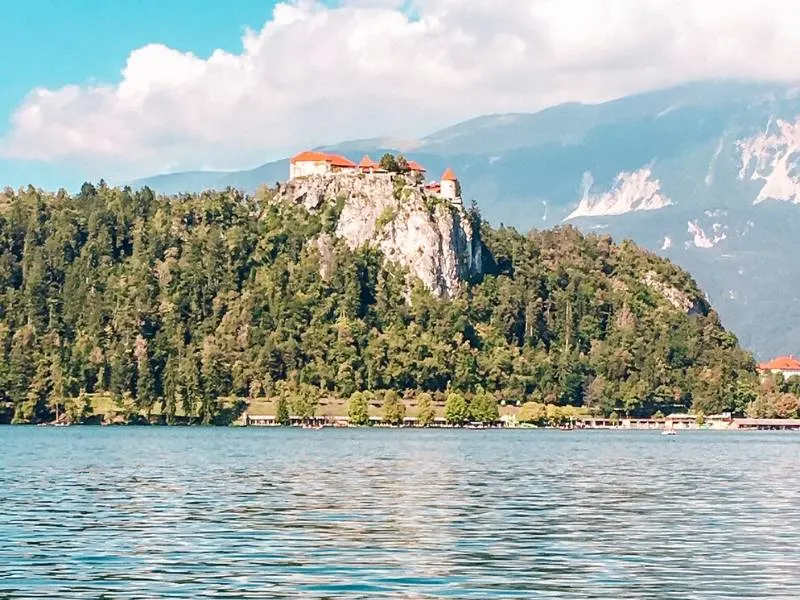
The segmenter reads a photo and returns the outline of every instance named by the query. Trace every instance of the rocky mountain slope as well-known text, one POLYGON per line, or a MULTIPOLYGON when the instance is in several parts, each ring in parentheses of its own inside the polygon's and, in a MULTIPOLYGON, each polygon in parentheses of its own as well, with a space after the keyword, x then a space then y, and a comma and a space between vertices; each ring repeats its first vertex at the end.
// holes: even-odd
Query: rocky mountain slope
MULTIPOLYGON (((474 279, 482 274, 484 249, 479 234, 479 224, 461 206, 427 194, 421 183, 402 175, 373 174, 367 175, 314 176, 280 184, 275 199, 301 204, 310 212, 317 213, 326 207, 341 205, 334 234, 345 240, 352 251, 366 244, 378 248, 388 260, 398 263, 423 282, 427 288, 440 297, 454 297, 463 281, 474 279)), ((322 237, 319 242, 321 253, 325 256, 327 243, 322 237)))
MULTIPOLYGON (((598 105, 566 104, 533 114, 490 115, 462 123, 418 140, 391 142, 427 166, 434 177, 446 166, 452 166, 461 177, 467 200, 478 199, 484 218, 525 230, 569 222, 587 231, 605 231, 616 237, 629 237, 648 248, 667 256, 694 274, 728 326, 760 357, 799 351, 800 323, 798 268, 792 259, 795 235, 800 223, 800 92, 789 85, 724 83, 696 84, 629 97, 598 105)), ((249 190, 262 183, 285 177, 286 166, 285 162, 268 164, 254 171, 224 175, 219 182, 249 190)), ((384 151, 382 139, 333 145, 352 158, 384 151)), ((159 190, 197 189, 183 179, 144 180, 159 190)))

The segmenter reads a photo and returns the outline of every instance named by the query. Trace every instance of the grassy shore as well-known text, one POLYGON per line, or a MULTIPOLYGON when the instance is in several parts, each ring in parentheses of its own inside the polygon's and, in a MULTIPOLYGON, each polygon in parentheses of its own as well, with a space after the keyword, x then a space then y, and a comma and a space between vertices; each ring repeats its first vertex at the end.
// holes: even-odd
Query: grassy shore
MULTIPOLYGON (((58 406, 59 421, 112 424, 135 423, 157 423, 166 421, 167 417, 159 403, 147 412, 140 411, 132 400, 118 400, 107 394, 88 394, 83 397, 67 399, 58 406)), ((243 414, 254 416, 273 416, 278 414, 278 400, 274 398, 258 398, 252 399, 229 397, 217 399, 224 418, 230 417, 231 424, 240 421, 243 414)), ((319 401, 313 416, 330 419, 348 417, 348 400, 332 397, 322 397, 319 401)), ((197 414, 187 414, 182 406, 177 406, 171 418, 178 422, 192 422, 198 419, 197 414)), ((418 417, 418 407, 415 399, 405 399, 406 417, 418 417)), ((521 409, 514 405, 499 406, 500 416, 516 416, 521 409)), ((370 417, 382 417, 384 408, 377 402, 369 405, 368 410, 370 417)), ((444 400, 432 402, 436 418, 444 418, 445 414, 444 400)))

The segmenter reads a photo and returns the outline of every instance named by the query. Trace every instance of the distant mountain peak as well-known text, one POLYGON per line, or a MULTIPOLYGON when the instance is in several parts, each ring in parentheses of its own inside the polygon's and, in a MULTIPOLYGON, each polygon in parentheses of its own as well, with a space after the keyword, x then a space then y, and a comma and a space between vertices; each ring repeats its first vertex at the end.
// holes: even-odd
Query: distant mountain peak
POLYGON ((617 176, 613 185, 609 191, 592 195, 591 190, 594 180, 590 172, 584 173, 583 186, 583 196, 577 208, 565 218, 565 221, 581 217, 594 217, 620 215, 630 212, 656 210, 672 205, 673 201, 662 192, 660 180, 653 178, 653 173, 651 167, 645 167, 633 172, 622 172, 617 176))
POLYGON ((770 119, 765 131, 742 141, 738 144, 741 154, 741 168, 738 176, 741 181, 747 178, 754 181, 760 180, 765 183, 754 200, 755 204, 768 200, 777 200, 800 204, 800 117, 793 121, 770 119))

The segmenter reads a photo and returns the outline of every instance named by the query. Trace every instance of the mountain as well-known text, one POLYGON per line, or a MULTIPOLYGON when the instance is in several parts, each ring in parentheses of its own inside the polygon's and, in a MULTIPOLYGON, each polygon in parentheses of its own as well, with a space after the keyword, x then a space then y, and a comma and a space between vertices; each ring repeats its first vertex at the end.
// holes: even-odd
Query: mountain
POLYGON ((146 187, 163 194, 177 194, 187 192, 197 192, 209 190, 223 190, 229 187, 253 193, 260 186, 266 184, 271 185, 286 178, 289 170, 289 163, 288 159, 268 163, 250 170, 227 172, 219 171, 215 172, 199 171, 157 175, 132 182, 132 187, 139 188, 146 187))
MULTIPOLYGON (((468 200, 475 198, 487 220, 525 230, 569 222, 586 231, 605 231, 617 238, 629 238, 692 271, 726 323, 759 358, 798 350, 800 336, 799 269, 794 263, 793 233, 800 225, 800 92, 793 86, 775 84, 708 82, 640 94, 597 105, 565 104, 533 114, 488 115, 467 121, 417 140, 398 143, 411 157, 426 165, 434 178, 448 165, 459 174, 468 200)), ((285 164, 271 163, 255 171, 225 175, 219 182, 253 191, 258 183, 286 177, 285 164)), ((376 154, 393 149, 385 138, 329 146, 355 159, 365 152, 376 154)), ((185 174, 178 185, 171 179, 147 180, 156 190, 198 189, 185 174)))
POLYGON ((497 414, 498 404, 537 403, 537 420, 557 420, 569 410, 639 415, 693 408, 708 415, 727 409, 743 412, 758 396, 755 362, 726 329, 691 277, 675 265, 626 241, 615 245, 607 235, 585 235, 569 226, 523 235, 511 228, 494 228, 461 205, 431 194, 410 175, 314 177, 260 190, 250 197, 233 190, 166 196, 140 190, 84 185, 79 195, 49 194, 31 188, 0 193, 0 422, 87 421, 230 423, 256 402, 305 419, 365 392, 402 421, 404 402, 419 407, 423 393, 440 407, 456 393, 464 407, 457 421, 497 414))

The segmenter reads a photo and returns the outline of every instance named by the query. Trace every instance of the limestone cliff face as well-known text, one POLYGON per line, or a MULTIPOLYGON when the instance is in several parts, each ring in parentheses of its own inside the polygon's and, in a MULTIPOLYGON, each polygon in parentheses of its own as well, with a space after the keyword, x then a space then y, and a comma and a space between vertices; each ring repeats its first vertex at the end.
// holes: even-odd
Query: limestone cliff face
POLYGON ((387 259, 405 267, 435 294, 442 297, 452 297, 457 293, 462 282, 483 273, 484 248, 477 231, 463 207, 427 194, 423 186, 407 177, 384 174, 340 175, 314 176, 293 180, 281 185, 278 191, 278 200, 300 203, 309 211, 315 212, 327 205, 343 202, 335 233, 354 249, 366 244, 379 248, 387 259))

